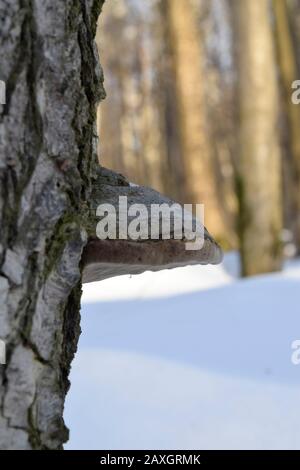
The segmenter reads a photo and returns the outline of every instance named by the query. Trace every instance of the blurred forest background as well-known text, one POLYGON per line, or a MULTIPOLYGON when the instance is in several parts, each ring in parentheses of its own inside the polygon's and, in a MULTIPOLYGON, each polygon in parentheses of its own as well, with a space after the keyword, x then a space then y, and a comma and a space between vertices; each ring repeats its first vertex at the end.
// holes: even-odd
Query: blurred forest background
POLYGON ((101 164, 124 174, 135 183, 151 186, 182 203, 205 203, 205 224, 224 249, 240 249, 243 275, 251 275, 280 269, 284 258, 299 255, 300 249, 300 106, 292 103, 292 83, 300 77, 300 0, 107 0, 104 5, 97 34, 97 42, 104 71, 107 96, 98 113, 98 130, 100 137, 99 157, 101 164))

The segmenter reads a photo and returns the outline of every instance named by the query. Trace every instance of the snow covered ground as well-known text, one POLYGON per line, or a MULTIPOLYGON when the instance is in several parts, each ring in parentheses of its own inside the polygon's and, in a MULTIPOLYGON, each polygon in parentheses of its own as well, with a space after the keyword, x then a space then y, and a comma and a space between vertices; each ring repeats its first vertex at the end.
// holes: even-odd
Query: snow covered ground
POLYGON ((238 279, 238 264, 236 255, 231 253, 220 266, 189 267, 155 273, 148 272, 134 277, 124 276, 86 285, 84 289, 82 315, 82 334, 71 374, 72 386, 66 401, 65 420, 70 429, 70 439, 67 449, 259 449, 300 449, 300 366, 292 363, 291 343, 300 337, 300 261, 289 262, 283 273, 260 276, 246 280, 238 279))

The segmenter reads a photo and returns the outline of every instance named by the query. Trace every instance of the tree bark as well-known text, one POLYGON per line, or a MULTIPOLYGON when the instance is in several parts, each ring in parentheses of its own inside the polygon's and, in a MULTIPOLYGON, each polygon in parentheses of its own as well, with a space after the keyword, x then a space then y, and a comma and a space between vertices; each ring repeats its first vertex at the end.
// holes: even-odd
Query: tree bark
POLYGON ((290 16, 293 10, 289 11, 286 0, 273 0, 274 11, 276 23, 276 34, 277 46, 283 97, 284 110, 287 116, 288 136, 288 146, 292 157, 292 161, 290 165, 292 174, 288 182, 290 184, 285 189, 290 194, 290 198, 292 202, 293 213, 292 220, 288 220, 289 224, 292 228, 295 243, 297 247, 298 253, 300 253, 300 130, 300 106, 294 104, 291 99, 292 91, 292 83, 299 78, 299 70, 297 62, 297 54, 292 32, 290 16))
POLYGON ((6 104, 0 107, 0 173, 1 183, 0 206, 1 227, 0 250, 0 304, 1 308, 0 337, 5 341, 7 350, 6 364, 0 367, 0 449, 60 449, 69 436, 62 417, 65 397, 69 386, 68 375, 80 331, 79 307, 81 291, 80 259, 87 237, 84 227, 93 176, 97 163, 95 135, 95 107, 97 100, 103 97, 102 74, 97 61, 93 41, 97 19, 104 0, 58 0, 44 1, 0 0, 1 27, 0 32, 1 63, 0 78, 7 84, 6 104))
POLYGON ((239 226, 243 274, 248 275, 277 270, 281 265, 281 231, 282 225, 281 202, 281 158, 278 134, 278 89, 274 46, 268 0, 234 0, 237 29, 238 59, 238 94, 240 127, 239 132, 237 187, 240 207, 239 226))

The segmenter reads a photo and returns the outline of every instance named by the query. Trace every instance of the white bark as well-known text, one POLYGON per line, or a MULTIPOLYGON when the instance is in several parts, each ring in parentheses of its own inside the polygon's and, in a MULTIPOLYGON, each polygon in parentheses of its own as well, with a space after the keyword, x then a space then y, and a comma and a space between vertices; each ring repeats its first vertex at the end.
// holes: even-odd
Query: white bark
POLYGON ((79 332, 80 270, 79 265, 82 251, 87 239, 84 225, 93 172, 97 165, 93 126, 96 102, 103 94, 102 81, 93 43, 96 22, 103 0, 34 0, 26 2, 20 0, 0 1, 1 28, 0 33, 1 65, 0 77, 6 84, 6 104, 0 107, 0 229, 0 306, 1 310, 0 337, 6 342, 7 356, 5 366, 0 365, 0 449, 60 449, 69 436, 62 417, 65 395, 68 389, 68 371, 76 348, 79 332))

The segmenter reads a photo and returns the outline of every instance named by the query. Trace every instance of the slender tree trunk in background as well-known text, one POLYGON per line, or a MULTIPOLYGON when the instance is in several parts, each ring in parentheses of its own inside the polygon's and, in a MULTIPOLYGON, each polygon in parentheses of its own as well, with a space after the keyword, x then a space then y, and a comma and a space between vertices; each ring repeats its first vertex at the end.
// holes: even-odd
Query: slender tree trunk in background
POLYGON ((287 4, 289 12, 289 21, 292 27, 292 34, 295 48, 297 52, 297 60, 298 68, 300 68, 300 0, 287 0, 287 4))
MULTIPOLYGON (((126 163, 124 159, 122 141, 122 121, 121 116, 126 110, 124 99, 124 82, 125 76, 123 63, 126 50, 126 43, 124 35, 125 23, 124 15, 119 14, 118 17, 115 13, 116 0, 111 0, 105 3, 103 13, 99 19, 95 40, 101 57, 102 65, 106 71, 107 91, 109 98, 104 101, 98 108, 97 113, 97 130, 99 135, 105 136, 98 145, 98 156, 104 166, 126 173, 126 163), (113 40, 118 36, 118 41, 113 40), (111 85, 114 90, 109 90, 111 85)), ((119 0, 116 5, 123 6, 123 1, 119 0)))
POLYGON ((152 43, 144 38, 139 50, 140 54, 141 74, 140 101, 141 100, 140 124, 141 144, 141 157, 144 161, 144 171, 145 175, 144 184, 152 187, 159 191, 164 191, 162 174, 161 141, 161 131, 159 127, 159 112, 154 89, 153 78, 154 73, 153 68, 154 58, 154 54, 152 50, 154 47, 152 38, 152 43))
POLYGON ((281 194, 281 159, 278 135, 278 89, 276 73, 275 55, 268 0, 234 0, 236 14, 238 54, 239 84, 238 91, 240 128, 239 135, 239 171, 237 182, 240 207, 240 232, 243 275, 250 275, 279 269, 281 265, 281 245, 280 238, 282 225, 281 194))
POLYGON ((193 0, 198 7, 198 19, 199 39, 202 43, 205 57, 205 97, 209 127, 210 143, 210 152, 213 166, 216 190, 218 198, 218 204, 226 229, 222 237, 223 248, 238 249, 238 238, 236 232, 236 224, 238 207, 235 189, 235 179, 236 121, 236 68, 233 38, 233 15, 230 0, 193 0))
POLYGON ((0 107, 0 172, 1 184, 0 207, 1 220, 0 259, 0 305, 1 311, 0 336, 7 344, 7 361, 5 366, 0 365, 0 448, 5 449, 60 449, 69 436, 62 417, 65 397, 69 386, 68 374, 79 336, 79 307, 81 291, 79 262, 87 238, 84 228, 93 173, 97 166, 94 138, 95 103, 103 94, 101 74, 94 51, 93 38, 102 1, 65 0, 22 2, 18 0, 5 1, 0 0, 1 22, 0 36, 1 62, 0 78, 7 83, 6 105, 0 107))
POLYGON ((273 0, 276 23, 276 37, 278 49, 278 53, 285 108, 288 122, 288 142, 293 161, 292 170, 292 177, 289 182, 291 186, 286 190, 291 192, 292 203, 294 207, 293 214, 297 214, 291 222, 295 241, 299 251, 300 249, 300 106, 293 103, 291 99, 292 91, 292 83, 299 78, 296 56, 296 49, 293 40, 289 19, 289 13, 286 0, 273 0))
POLYGON ((163 171, 163 181, 166 194, 183 203, 186 202, 186 180, 184 168, 182 144, 178 130, 180 129, 179 109, 177 100, 176 85, 174 78, 175 70, 172 44, 170 26, 168 19, 168 3, 164 0, 160 0, 158 11, 160 28, 159 33, 160 44, 157 48, 157 66, 159 81, 159 94, 158 105, 160 108, 159 118, 163 136, 163 142, 161 150, 163 171))
POLYGON ((169 24, 170 38, 174 62, 175 78, 179 117, 181 146, 185 169, 187 198, 189 202, 205 203, 205 221, 217 238, 221 238, 224 234, 224 226, 220 212, 217 198, 212 158, 210 151, 210 143, 207 135, 208 129, 206 121, 204 92, 203 87, 205 80, 203 69, 203 52, 201 48, 192 2, 188 0, 166 0, 167 20, 169 24))

